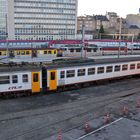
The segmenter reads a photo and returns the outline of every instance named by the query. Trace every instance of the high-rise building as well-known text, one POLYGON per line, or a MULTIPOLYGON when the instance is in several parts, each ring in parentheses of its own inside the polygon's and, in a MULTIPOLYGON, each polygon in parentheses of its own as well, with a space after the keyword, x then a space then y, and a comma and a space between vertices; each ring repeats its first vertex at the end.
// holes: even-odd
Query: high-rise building
POLYGON ((0 26, 0 36, 3 32, 4 33, 8 32, 8 39, 25 40, 52 40, 75 39, 77 27, 77 0, 0 0, 0 6, 4 4, 4 8, 0 8, 0 25, 2 24, 4 26, 0 26), (1 18, 3 19, 1 22, 1 18))
POLYGON ((3 40, 1 39, 5 40, 7 37, 7 0, 0 0, 0 40, 3 40))

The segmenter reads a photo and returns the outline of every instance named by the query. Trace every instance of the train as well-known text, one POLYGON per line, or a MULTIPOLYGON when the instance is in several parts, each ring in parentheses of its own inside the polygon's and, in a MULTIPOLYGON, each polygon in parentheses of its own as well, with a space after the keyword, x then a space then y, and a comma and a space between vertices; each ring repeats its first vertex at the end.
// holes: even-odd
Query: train
MULTIPOLYGON (((78 44, 81 45, 82 43, 82 41, 80 40, 0 40, 0 48, 5 48, 9 47, 10 48, 40 48, 44 47, 49 48, 53 47, 57 48, 55 47, 60 47, 62 45, 78 44)), ((84 40, 85 44, 94 44, 102 48, 111 49, 118 48, 119 44, 121 48, 123 48, 127 46, 130 50, 133 46, 134 49, 140 49, 140 41, 136 40, 138 41, 133 41, 133 42, 129 40, 122 40, 106 39, 96 39, 92 40, 84 40)))
POLYGON ((75 58, 67 59, 69 58, 54 60, 51 64, 47 65, 43 64, 35 64, 33 65, 29 64, 19 65, 15 64, 9 65, 10 64, 0 65, 0 96, 4 97, 5 96, 7 97, 19 95, 26 95, 42 93, 52 93, 54 92, 67 90, 75 88, 80 88, 85 86, 86 85, 91 85, 93 86, 95 82, 106 80, 116 79, 122 77, 137 75, 140 75, 140 57, 133 57, 129 58, 122 58, 116 59, 118 58, 106 59, 93 59, 75 58))
POLYGON ((62 56, 62 52, 59 49, 55 48, 10 48, 8 49, 4 48, 0 48, 0 58, 10 57, 11 58, 38 58, 53 57, 57 57, 62 56))

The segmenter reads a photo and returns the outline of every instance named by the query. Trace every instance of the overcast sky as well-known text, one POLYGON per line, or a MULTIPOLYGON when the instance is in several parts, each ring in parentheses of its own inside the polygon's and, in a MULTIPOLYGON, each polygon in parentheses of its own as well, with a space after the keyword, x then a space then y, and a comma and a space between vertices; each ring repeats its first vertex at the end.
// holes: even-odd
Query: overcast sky
POLYGON ((105 11, 110 12, 117 12, 119 16, 124 17, 126 17, 127 14, 135 14, 139 13, 140 4, 140 0, 78 0, 78 15, 80 16, 86 14, 86 15, 88 14, 92 15, 93 14, 104 14, 107 12, 105 11))

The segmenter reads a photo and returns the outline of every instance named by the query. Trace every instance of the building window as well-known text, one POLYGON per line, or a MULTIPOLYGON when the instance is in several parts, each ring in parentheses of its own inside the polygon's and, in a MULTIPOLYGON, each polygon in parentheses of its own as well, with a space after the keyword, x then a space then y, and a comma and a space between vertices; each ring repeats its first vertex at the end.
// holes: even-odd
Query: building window
POLYGON ((89 68, 88 71, 88 75, 94 75, 95 73, 95 68, 89 68))
POLYGON ((60 77, 61 79, 65 78, 65 71, 61 71, 60 73, 60 77))
POLYGON ((135 68, 135 64, 130 64, 130 70, 134 70, 135 68))
POLYGON ((10 76, 0 76, 0 84, 10 84, 10 76))
POLYGON ((78 76, 84 76, 85 74, 85 69, 78 69, 78 76))
POLYGON ((106 73, 109 73, 113 71, 113 67, 111 66, 107 66, 106 71, 106 73))
POLYGON ((18 83, 18 76, 17 75, 13 75, 12 78, 12 83, 18 83))
POLYGON ((67 78, 74 77, 75 77, 75 70, 68 70, 67 73, 67 78))
POLYGON ((121 66, 120 65, 116 65, 115 68, 114 72, 115 71, 116 72, 120 71, 121 66))
POLYGON ((128 65, 126 64, 124 65, 122 65, 122 71, 126 71, 128 69, 128 65))
POLYGON ((22 77, 22 79, 23 83, 27 83, 28 81, 28 75, 26 74, 25 73, 22 77))
POLYGON ((98 67, 97 73, 100 74, 104 73, 104 67, 98 67))
POLYGON ((39 81, 38 74, 39 73, 35 73, 33 76, 33 82, 38 82, 39 81))

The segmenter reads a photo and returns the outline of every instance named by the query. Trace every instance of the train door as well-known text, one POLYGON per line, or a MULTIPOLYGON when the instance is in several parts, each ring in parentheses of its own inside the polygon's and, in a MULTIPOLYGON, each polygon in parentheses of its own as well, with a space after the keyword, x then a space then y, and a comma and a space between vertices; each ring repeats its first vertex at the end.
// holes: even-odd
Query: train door
POLYGON ((42 85, 43 91, 46 91, 47 89, 47 69, 43 67, 42 70, 42 85))
POLYGON ((56 90, 57 88, 57 71, 55 70, 50 70, 49 73, 49 90, 56 90))
POLYGON ((32 72, 32 93, 40 92, 40 72, 32 72))

